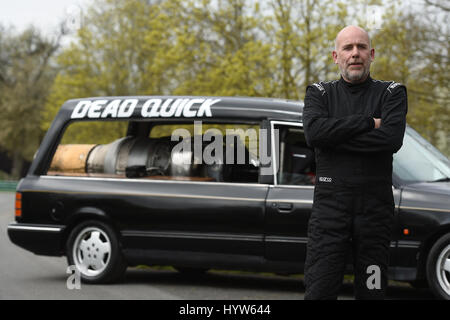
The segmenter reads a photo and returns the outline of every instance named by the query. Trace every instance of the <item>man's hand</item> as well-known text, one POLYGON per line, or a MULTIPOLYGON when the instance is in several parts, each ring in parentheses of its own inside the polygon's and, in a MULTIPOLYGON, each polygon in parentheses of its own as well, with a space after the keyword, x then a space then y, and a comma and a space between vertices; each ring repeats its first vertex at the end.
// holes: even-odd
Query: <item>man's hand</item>
POLYGON ((373 118, 375 123, 375 129, 376 129, 380 128, 381 124, 381 119, 379 118, 373 118))

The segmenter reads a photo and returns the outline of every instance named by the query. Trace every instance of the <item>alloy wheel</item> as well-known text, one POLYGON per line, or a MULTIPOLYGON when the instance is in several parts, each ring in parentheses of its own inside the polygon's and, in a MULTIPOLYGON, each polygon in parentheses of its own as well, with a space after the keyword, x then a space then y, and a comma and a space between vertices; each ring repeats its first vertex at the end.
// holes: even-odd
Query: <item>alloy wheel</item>
POLYGON ((77 237, 74 243, 73 250, 73 260, 78 270, 83 274, 87 276, 94 277, 102 273, 107 267, 111 258, 111 242, 106 232, 96 227, 89 227, 82 230, 77 237))

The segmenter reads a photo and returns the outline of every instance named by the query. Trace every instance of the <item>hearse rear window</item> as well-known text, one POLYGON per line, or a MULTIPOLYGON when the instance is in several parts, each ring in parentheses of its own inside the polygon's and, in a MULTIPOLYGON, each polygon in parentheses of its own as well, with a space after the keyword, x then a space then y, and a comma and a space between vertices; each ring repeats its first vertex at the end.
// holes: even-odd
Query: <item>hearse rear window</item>
POLYGON ((142 121, 135 122, 119 121, 92 121, 87 122, 76 122, 69 124, 54 155, 47 174, 53 176, 93 177, 133 179, 196 181, 211 182, 226 182, 257 183, 259 174, 258 144, 259 126, 247 124, 212 123, 178 124, 154 124, 142 121))

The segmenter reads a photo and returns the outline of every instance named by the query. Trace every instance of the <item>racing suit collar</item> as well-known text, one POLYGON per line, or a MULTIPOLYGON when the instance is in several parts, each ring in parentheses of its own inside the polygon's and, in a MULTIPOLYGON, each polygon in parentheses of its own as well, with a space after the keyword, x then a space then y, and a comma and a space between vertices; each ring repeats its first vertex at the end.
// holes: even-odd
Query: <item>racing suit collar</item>
POLYGON ((345 87, 346 88, 353 92, 358 91, 365 88, 369 87, 370 83, 372 82, 372 78, 370 76, 370 72, 369 74, 364 82, 353 84, 355 83, 351 83, 344 80, 342 76, 340 78, 339 83, 345 87))

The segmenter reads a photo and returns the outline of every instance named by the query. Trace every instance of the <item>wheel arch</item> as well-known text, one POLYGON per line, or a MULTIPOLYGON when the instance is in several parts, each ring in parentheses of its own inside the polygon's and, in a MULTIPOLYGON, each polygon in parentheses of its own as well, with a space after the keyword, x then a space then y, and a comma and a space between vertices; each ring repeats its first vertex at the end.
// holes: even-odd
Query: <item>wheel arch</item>
POLYGON ((450 234, 450 221, 444 225, 440 226, 434 233, 425 240, 423 245, 419 253, 418 270, 417 279, 426 279, 426 268, 427 262, 431 249, 436 242, 445 235, 450 234))
POLYGON ((66 227, 63 234, 62 248, 65 254, 65 248, 70 234, 75 227, 81 223, 85 221, 91 220, 100 221, 107 224, 112 227, 115 232, 121 244, 121 235, 116 226, 113 220, 105 211, 99 208, 95 207, 85 206, 87 207, 81 207, 74 211, 68 218, 66 222, 66 227))

